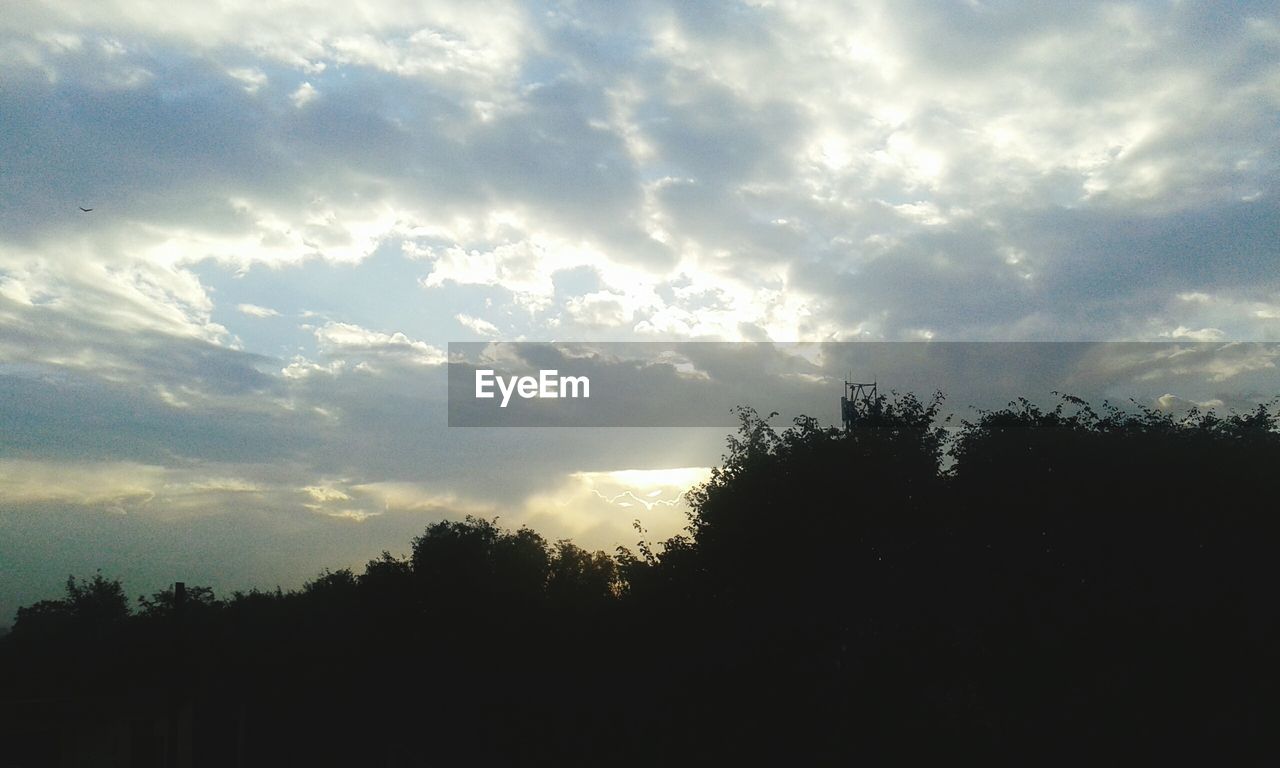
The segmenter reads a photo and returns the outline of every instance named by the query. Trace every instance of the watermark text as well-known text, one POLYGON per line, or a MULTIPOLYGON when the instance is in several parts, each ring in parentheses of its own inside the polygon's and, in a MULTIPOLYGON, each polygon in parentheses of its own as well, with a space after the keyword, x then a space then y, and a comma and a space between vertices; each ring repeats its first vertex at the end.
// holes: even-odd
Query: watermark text
POLYGON ((560 376, 556 369, 540 370, 538 376, 501 376, 491 369, 476 369, 475 374, 475 397, 479 399, 492 399, 501 394, 500 408, 506 408, 513 393, 524 399, 590 398, 590 382, 588 376, 560 376))

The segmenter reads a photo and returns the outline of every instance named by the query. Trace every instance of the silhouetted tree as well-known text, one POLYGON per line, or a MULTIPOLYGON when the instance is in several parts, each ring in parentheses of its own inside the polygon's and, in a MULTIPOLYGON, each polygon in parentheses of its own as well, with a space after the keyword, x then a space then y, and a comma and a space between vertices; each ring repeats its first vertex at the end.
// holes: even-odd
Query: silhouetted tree
MULTIPOLYGON (((137 616, 148 619, 166 619, 172 617, 177 609, 174 586, 154 592, 151 596, 139 596, 137 600, 139 607, 137 616)), ((223 604, 216 598, 214 590, 210 587, 204 586, 189 585, 185 587, 184 610, 190 615, 202 615, 219 609, 223 604)))
POLYGON ((140 598, 134 615, 117 580, 69 578, 64 597, 21 608, 11 634, 0 640, 0 736, 27 763, 54 762, 53 734, 91 733, 109 712, 171 712, 176 701, 191 708, 201 764, 323 765, 541 764, 938 762, 959 756, 996 763, 1079 763, 1099 758, 1256 764, 1277 716, 1277 659, 1275 467, 1280 465, 1280 426, 1273 405, 1224 416, 1198 410, 1179 416, 1139 406, 1097 406, 1067 395, 1049 409, 1022 399, 946 430, 939 394, 925 402, 909 394, 875 398, 847 431, 802 416, 782 431, 748 408, 710 480, 688 492, 688 527, 656 544, 637 523, 640 542, 611 556, 476 517, 429 524, 404 558, 384 552, 362 570, 324 570, 297 591, 248 591, 218 601, 210 588, 190 587, 181 611, 171 588, 140 598))
POLYGON ((555 602, 580 606, 611 599, 617 595, 620 588, 618 563, 603 552, 590 552, 577 546, 568 540, 559 540, 554 546, 548 570, 546 589, 549 597, 555 602))
POLYGON ((129 603, 122 586, 118 580, 107 579, 99 572, 89 579, 78 580, 70 575, 65 583, 65 596, 61 599, 40 601, 29 607, 18 608, 12 633, 21 641, 46 637, 56 634, 70 633, 83 636, 99 636, 124 622, 130 615, 129 603))

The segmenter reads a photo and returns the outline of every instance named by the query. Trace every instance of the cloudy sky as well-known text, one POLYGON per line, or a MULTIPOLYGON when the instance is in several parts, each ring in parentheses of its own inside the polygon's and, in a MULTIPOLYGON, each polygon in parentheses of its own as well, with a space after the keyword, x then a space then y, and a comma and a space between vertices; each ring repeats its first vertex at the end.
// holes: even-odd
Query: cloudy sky
POLYGON ((1280 12, 1274 2, 1034 2, 442 3, 48 1, 10 4, 0 16, 0 624, 21 604, 56 593, 65 575, 102 569, 139 593, 178 579, 220 587, 296 585, 323 566, 358 565, 385 548, 401 553, 429 521, 471 513, 608 548, 635 540, 632 519, 665 536, 680 525, 679 493, 718 460, 725 430, 448 429, 442 364, 449 341, 520 340, 922 341, 1280 341, 1280 12))

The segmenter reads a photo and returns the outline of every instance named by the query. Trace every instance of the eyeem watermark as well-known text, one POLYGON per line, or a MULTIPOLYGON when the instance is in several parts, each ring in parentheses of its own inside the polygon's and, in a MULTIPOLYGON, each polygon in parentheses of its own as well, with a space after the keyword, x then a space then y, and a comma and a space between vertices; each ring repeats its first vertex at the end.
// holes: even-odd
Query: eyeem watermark
POLYGON ((475 397, 479 399, 492 399, 496 397, 495 387, 501 395, 500 408, 506 408, 513 393, 524 399, 590 398, 590 379, 586 376, 560 376, 558 370, 540 370, 538 376, 515 376, 505 377, 497 375, 493 369, 477 369, 475 373, 475 397))
POLYGON ((1216 401, 1242 412, 1280 392, 1280 342, 817 342, 813 343, 636 341, 632 342, 450 342, 448 349, 448 424, 452 427, 675 427, 736 429, 742 420, 736 406, 751 406, 758 412, 813 416, 821 424, 841 424, 845 381, 878 381, 880 393, 911 392, 924 398, 938 389, 946 393, 946 413, 965 418, 975 409, 998 409, 1019 396, 1042 398, 1031 402, 1050 407, 1060 402, 1054 392, 1068 392, 1093 404, 1127 397, 1164 413, 1216 401), (1220 381, 1221 370, 1234 370, 1229 384, 1220 381))

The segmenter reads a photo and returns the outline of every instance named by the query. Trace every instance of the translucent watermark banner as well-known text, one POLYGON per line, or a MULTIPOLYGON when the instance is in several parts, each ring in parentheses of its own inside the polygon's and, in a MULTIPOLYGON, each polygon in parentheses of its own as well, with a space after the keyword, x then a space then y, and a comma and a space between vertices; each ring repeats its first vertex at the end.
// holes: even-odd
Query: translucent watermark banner
POLYGON ((836 342, 802 343, 746 342, 454 342, 448 347, 448 423, 457 427, 735 427, 738 406, 791 417, 804 414, 834 425, 842 422, 841 398, 869 393, 849 385, 875 385, 878 397, 910 393, 924 400, 942 392, 948 411, 962 417, 982 409, 1000 408, 1021 397, 1050 407, 1065 394, 1091 403, 1171 411, 1188 410, 1246 411, 1280 396, 1280 342, 836 342))

